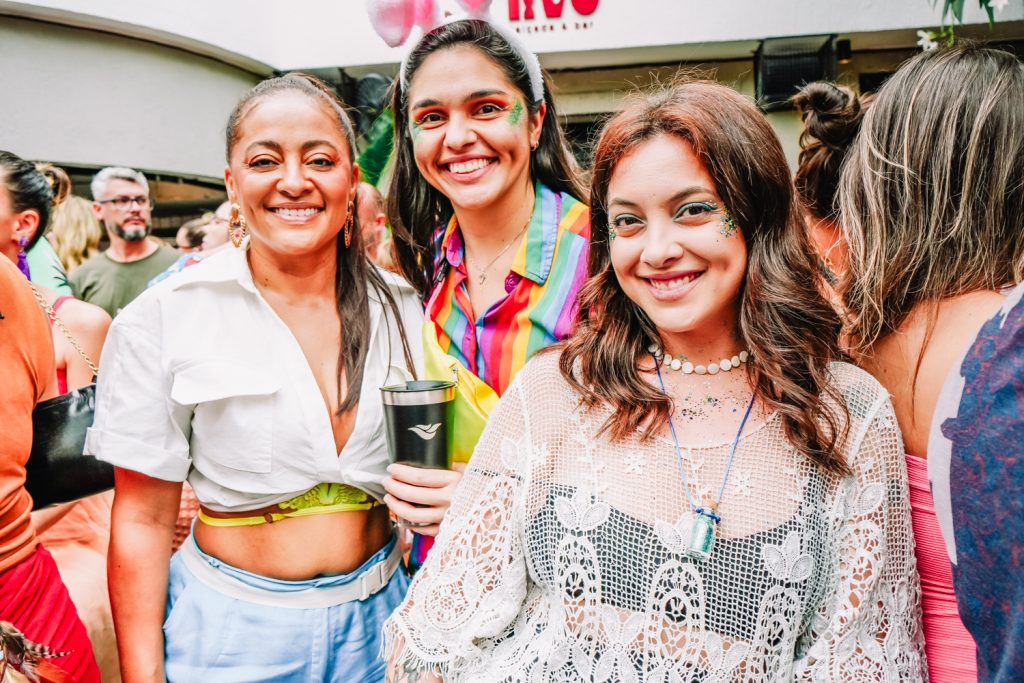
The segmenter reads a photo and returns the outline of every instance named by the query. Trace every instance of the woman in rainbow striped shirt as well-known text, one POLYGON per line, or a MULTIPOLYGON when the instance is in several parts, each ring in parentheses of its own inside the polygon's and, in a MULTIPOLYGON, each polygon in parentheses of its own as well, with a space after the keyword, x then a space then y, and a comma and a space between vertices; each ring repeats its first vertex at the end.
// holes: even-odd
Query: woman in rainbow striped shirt
MULTIPOLYGON (((428 537, 435 534, 489 412, 520 369, 535 352, 568 336, 575 318, 577 294, 586 277, 590 227, 583 183, 558 121, 554 102, 536 57, 507 29, 479 20, 459 20, 427 32, 404 60, 392 101, 395 123, 395 167, 388 193, 388 209, 400 268, 426 303, 427 320, 424 337, 429 375, 447 379, 458 372, 460 398, 451 450, 455 471, 419 469, 397 464, 389 468, 386 500, 394 513, 428 537)), ((421 562, 432 539, 417 538, 410 564, 421 562)))

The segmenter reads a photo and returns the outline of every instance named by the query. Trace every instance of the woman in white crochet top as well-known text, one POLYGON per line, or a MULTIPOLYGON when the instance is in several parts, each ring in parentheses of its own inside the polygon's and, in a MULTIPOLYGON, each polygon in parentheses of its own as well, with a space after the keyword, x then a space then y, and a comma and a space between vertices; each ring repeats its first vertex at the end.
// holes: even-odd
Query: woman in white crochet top
POLYGON ((839 320, 817 291, 814 259, 796 210, 786 160, 769 124, 750 100, 719 84, 691 81, 651 95, 637 95, 606 125, 594 155, 590 280, 581 294, 579 329, 567 343, 535 358, 520 372, 489 421, 427 563, 385 628, 391 680, 692 682, 733 681, 926 681, 903 449, 888 395, 873 378, 838 359, 839 320))

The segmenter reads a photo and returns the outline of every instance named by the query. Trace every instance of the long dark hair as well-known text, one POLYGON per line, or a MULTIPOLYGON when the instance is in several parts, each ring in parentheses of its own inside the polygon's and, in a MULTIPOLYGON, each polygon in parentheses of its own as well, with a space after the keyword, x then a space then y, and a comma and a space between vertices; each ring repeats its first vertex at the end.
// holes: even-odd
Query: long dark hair
MULTIPOLYGON (((397 325, 407 366, 414 375, 416 371, 402 319, 396 302, 380 272, 367 261, 361 241, 358 219, 358 203, 353 210, 352 241, 347 248, 343 239, 337 239, 336 259, 335 294, 342 331, 342 341, 338 362, 338 387, 339 415, 355 407, 358 402, 363 378, 364 363, 369 345, 370 325, 368 292, 371 288, 383 305, 385 316, 393 315, 397 325), (346 378, 348 383, 343 387, 342 380, 346 378)), ((348 144, 349 159, 354 163, 356 150, 352 123, 343 103, 322 81, 304 73, 292 73, 260 82, 240 100, 230 115, 226 129, 226 152, 229 163, 232 150, 239 137, 239 129, 246 116, 258 100, 287 92, 301 93, 324 105, 335 116, 348 144)), ((358 202, 358 192, 352 201, 358 202)))
MULTIPOLYGON (((446 197, 423 179, 416 165, 409 129, 407 91, 401 87, 401 79, 396 79, 391 96, 391 107, 394 117, 394 166, 387 194, 387 212, 395 237, 394 248, 401 271, 422 297, 427 297, 435 275, 431 239, 437 227, 452 218, 453 207, 446 197)), ((530 113, 534 114, 541 108, 541 101, 532 101, 529 70, 520 53, 489 23, 477 20, 462 20, 441 26, 426 34, 413 49, 404 64, 404 82, 408 85, 424 60, 434 52, 460 45, 471 45, 496 64, 523 95, 530 113)), ((555 191, 566 193, 583 202, 586 192, 581 174, 562 132, 548 78, 544 76, 544 100, 546 110, 538 146, 531 156, 531 176, 555 191)))
POLYGON ((580 319, 575 335, 565 345, 559 362, 562 375, 580 393, 585 407, 610 404, 615 411, 601 429, 613 439, 625 438, 644 425, 647 437, 666 422, 671 400, 641 377, 639 366, 652 342, 660 342, 660 335, 650 318, 622 291, 611 265, 608 234, 607 190, 617 163, 642 143, 662 134, 686 140, 705 166, 722 201, 741 228, 748 250, 747 272, 739 293, 738 336, 754 357, 745 367, 759 399, 780 413, 787 438, 797 450, 828 471, 848 472, 840 451, 848 416, 837 414, 821 396, 828 395, 845 410, 845 403, 829 381, 828 362, 843 358, 838 345, 840 319, 816 289, 814 259, 794 197, 787 161, 773 130, 752 102, 723 84, 691 80, 651 94, 635 94, 605 126, 596 147, 592 183, 590 277, 580 294, 580 319))
POLYGON ((24 248, 29 251, 44 234, 49 224, 52 209, 61 203, 69 194, 71 187, 70 178, 63 169, 49 164, 34 164, 8 151, 0 151, 0 177, 11 201, 12 210, 16 213, 28 210, 34 210, 39 215, 39 226, 24 248))

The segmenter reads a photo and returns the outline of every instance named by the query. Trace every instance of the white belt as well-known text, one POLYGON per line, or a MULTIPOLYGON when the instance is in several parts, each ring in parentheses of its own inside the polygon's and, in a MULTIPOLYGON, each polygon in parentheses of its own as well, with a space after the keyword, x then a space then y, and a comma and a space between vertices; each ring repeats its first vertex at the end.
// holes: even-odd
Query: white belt
POLYGON ((270 606, 303 609, 319 609, 368 598, 386 586, 402 561, 402 552, 397 542, 385 559, 369 567, 348 583, 336 586, 314 587, 298 591, 276 592, 249 585, 213 567, 200 555, 194 538, 190 536, 178 551, 186 568, 199 580, 223 595, 248 602, 270 606))

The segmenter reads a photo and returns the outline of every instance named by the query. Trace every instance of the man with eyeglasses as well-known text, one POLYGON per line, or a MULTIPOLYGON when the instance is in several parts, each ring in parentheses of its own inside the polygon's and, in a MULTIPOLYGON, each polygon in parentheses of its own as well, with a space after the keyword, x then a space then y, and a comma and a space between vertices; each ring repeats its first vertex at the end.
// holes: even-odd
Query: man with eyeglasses
POLYGON ((149 195, 148 182, 143 174, 133 169, 118 167, 107 167, 97 173, 91 184, 94 212, 105 227, 110 241, 109 248, 86 262, 73 273, 71 280, 75 294, 81 299, 99 306, 113 316, 146 289, 148 281, 163 271, 177 259, 178 251, 149 236, 152 205, 149 195))

